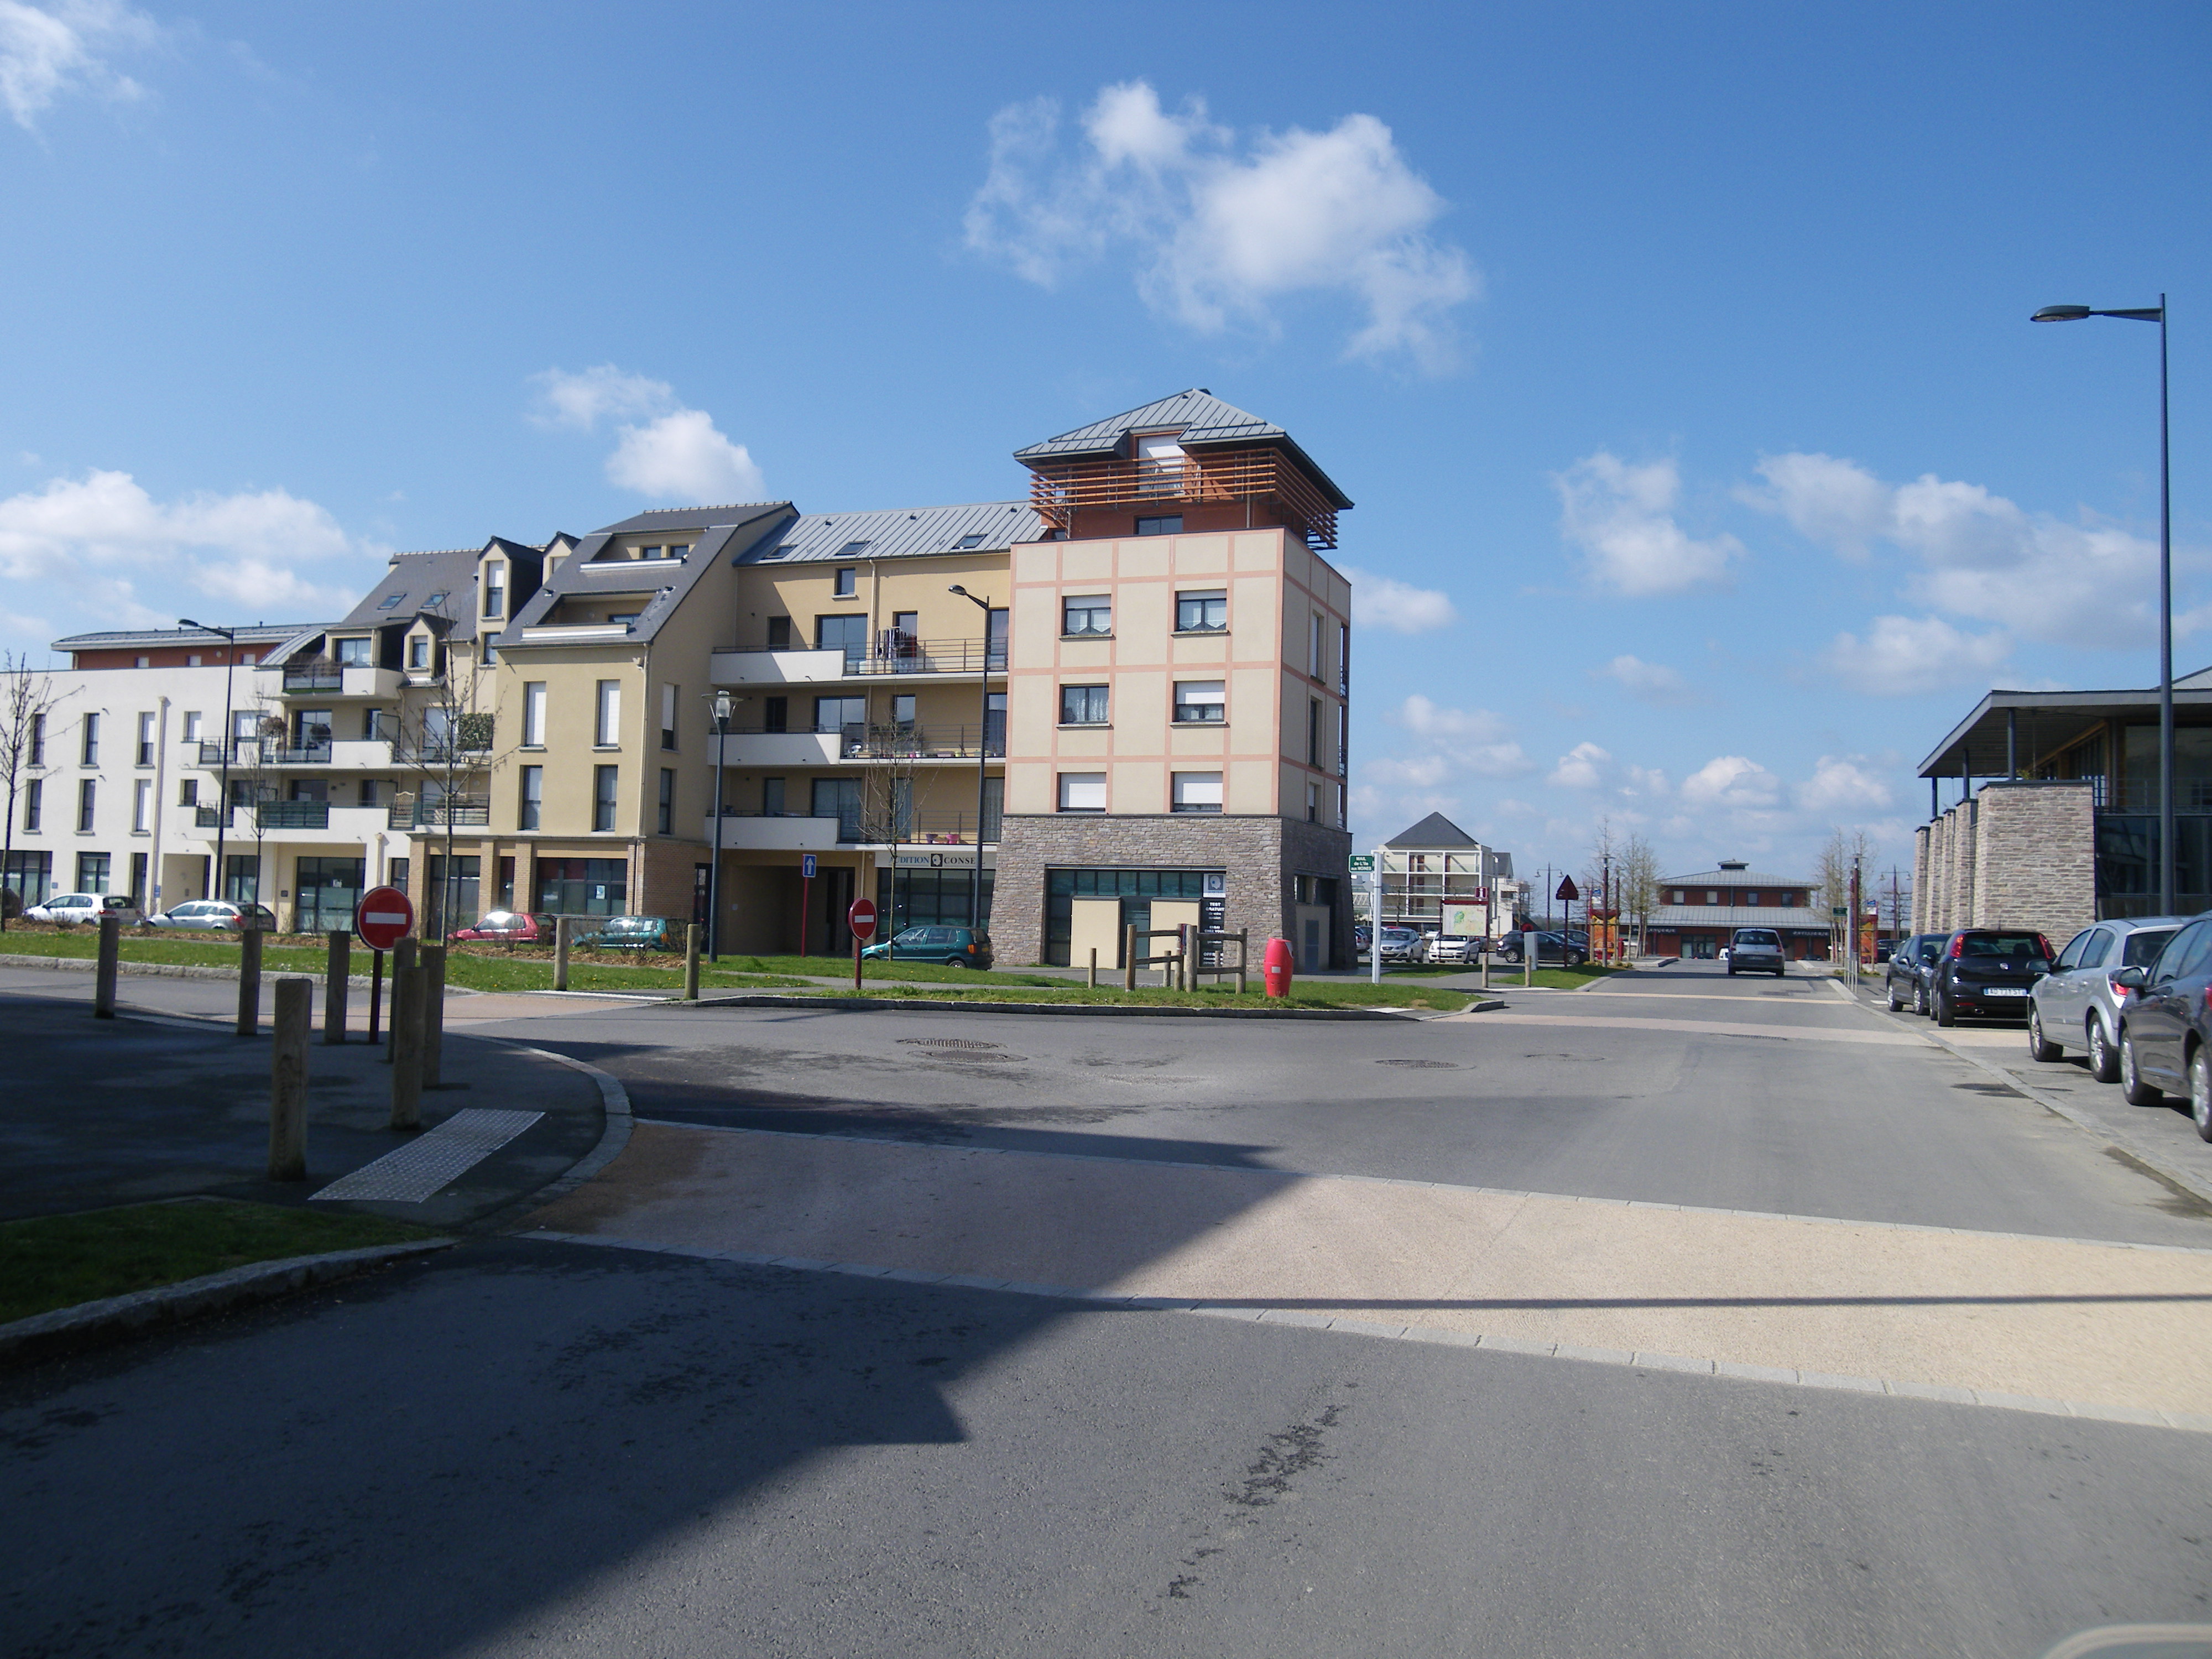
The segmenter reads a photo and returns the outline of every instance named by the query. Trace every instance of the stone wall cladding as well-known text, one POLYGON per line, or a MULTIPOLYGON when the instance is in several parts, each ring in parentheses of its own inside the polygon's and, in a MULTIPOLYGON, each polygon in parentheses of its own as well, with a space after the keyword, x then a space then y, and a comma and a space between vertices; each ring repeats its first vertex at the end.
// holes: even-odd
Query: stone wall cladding
POLYGON ((1006 814, 997 850, 991 927, 995 958, 1007 966, 1040 964, 1044 949, 1045 873, 1048 868, 1221 869, 1226 872, 1224 920, 1227 931, 1249 930, 1255 971, 1267 939, 1276 933, 1295 938, 1291 875, 1302 873, 1333 877, 1339 887, 1331 933, 1338 966, 1351 961, 1351 902, 1346 872, 1352 837, 1346 832, 1299 820, 1242 815, 1006 814))
POLYGON ((2043 933, 2057 946, 2095 920, 2094 804, 2089 783, 1999 781, 1984 786, 1976 800, 1971 920, 1961 926, 2027 927, 2043 933))
POLYGON ((1932 931, 1928 923, 1929 890, 1931 869, 1930 849, 1932 837, 1930 826, 1923 824, 1916 829, 1914 835, 1912 906, 1911 931, 1915 934, 1932 931))

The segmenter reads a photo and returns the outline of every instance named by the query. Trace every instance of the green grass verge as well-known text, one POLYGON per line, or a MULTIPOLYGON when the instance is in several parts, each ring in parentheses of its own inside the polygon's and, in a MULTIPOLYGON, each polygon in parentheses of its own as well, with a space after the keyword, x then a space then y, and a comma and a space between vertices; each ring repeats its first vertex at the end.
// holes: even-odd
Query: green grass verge
MULTIPOLYGON (((897 986, 871 981, 865 983, 860 995, 904 1000, 985 1002, 1008 1001, 1103 1005, 1316 1009, 1364 1006, 1461 1012, 1474 998, 1467 992, 1431 987, 1315 981, 1297 982, 1288 999, 1269 1000, 1257 987, 1241 997, 1231 987, 1183 992, 1153 987, 1131 992, 1103 985, 1096 990, 1063 980, 1048 981, 1024 989, 985 981, 963 986, 936 985, 897 986)), ((814 987, 801 994, 830 997, 854 995, 849 984, 841 988, 814 987)))
POLYGON ((432 1231, 375 1217, 225 1200, 196 1200, 0 1222, 0 1322, 180 1281, 258 1261, 430 1237, 432 1231))

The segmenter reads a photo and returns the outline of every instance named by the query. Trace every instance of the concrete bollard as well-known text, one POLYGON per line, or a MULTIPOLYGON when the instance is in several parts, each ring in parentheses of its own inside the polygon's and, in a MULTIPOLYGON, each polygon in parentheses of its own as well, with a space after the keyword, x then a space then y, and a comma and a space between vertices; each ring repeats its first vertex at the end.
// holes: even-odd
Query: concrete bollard
POLYGON ((312 1024, 313 986, 308 979, 287 977, 275 981, 268 1176, 273 1182, 296 1182, 307 1179, 305 1152, 309 1038, 312 1024))
POLYGON ((700 964, 703 928, 700 924, 694 922, 686 927, 684 998, 688 1000, 696 1001, 700 994, 700 964))
POLYGON ((390 1128, 409 1130, 420 1128, 422 1081, 422 1034, 426 970, 410 961, 407 965, 395 968, 392 978, 392 1078, 390 1128))
POLYGON ((236 1035, 249 1037, 258 1036, 263 930, 249 926, 242 930, 240 937, 240 968, 236 1022, 236 1035))
POLYGON ((568 989, 569 972, 569 960, 572 936, 572 918, 563 915, 556 917, 553 990, 564 993, 568 989))
POLYGON ((347 1039, 347 994, 349 974, 350 934, 342 930, 331 930, 328 934, 328 958, 325 995, 324 1041, 326 1045, 343 1043, 347 1039))
POLYGON ((1094 946, 1090 948, 1087 982, 1088 988, 1095 990, 1097 987, 1097 949, 1094 946))
POLYGON ((448 948, 442 943, 424 943, 420 957, 423 978, 422 1030, 422 1083, 425 1088, 434 1090, 442 1087, 442 1020, 448 948))
POLYGON ((412 937, 404 937, 397 941, 391 954, 392 975, 392 1021, 387 1036, 384 1062, 392 1063, 398 1033, 398 975, 401 969, 416 966, 417 963, 419 942, 412 937))
POLYGON ((105 913, 100 919, 94 1017, 110 1019, 114 1018, 119 957, 120 918, 112 913, 105 913))

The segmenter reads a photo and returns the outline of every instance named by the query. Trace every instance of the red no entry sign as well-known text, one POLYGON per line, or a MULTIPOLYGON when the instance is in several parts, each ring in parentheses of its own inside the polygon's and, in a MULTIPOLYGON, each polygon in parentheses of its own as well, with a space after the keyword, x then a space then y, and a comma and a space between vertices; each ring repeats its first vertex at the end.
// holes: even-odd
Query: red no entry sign
POLYGON ((872 935, 877 927, 878 915, 876 907, 872 900, 863 897, 854 900, 848 909, 848 927, 857 938, 865 940, 872 935))
POLYGON ((355 933, 372 951, 388 951, 413 927, 414 915, 411 903, 404 892, 389 886, 380 886, 365 893, 356 908, 355 933))

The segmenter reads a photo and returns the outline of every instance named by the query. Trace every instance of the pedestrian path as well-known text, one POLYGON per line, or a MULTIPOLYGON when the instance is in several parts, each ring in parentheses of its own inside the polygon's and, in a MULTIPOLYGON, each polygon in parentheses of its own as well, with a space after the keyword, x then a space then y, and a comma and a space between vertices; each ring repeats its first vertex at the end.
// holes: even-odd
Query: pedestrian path
POLYGON ((311 1194, 311 1200, 375 1200, 410 1203, 423 1202, 532 1127, 545 1115, 539 1111, 471 1108, 461 1111, 418 1139, 353 1171, 311 1194))

